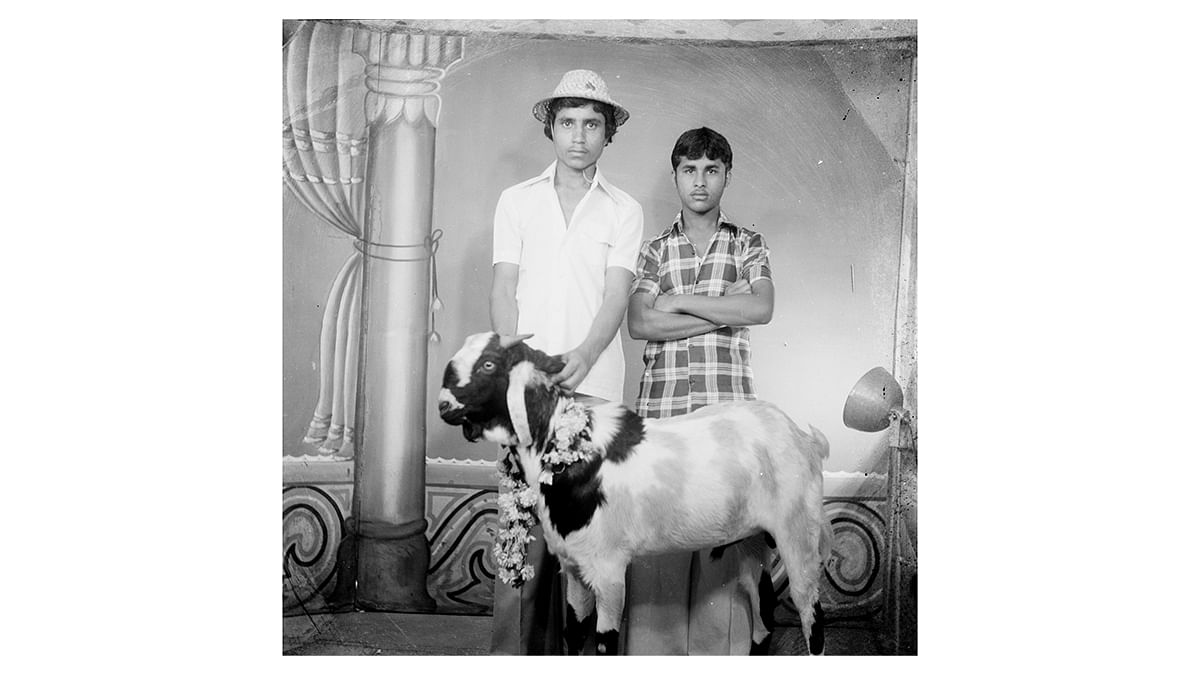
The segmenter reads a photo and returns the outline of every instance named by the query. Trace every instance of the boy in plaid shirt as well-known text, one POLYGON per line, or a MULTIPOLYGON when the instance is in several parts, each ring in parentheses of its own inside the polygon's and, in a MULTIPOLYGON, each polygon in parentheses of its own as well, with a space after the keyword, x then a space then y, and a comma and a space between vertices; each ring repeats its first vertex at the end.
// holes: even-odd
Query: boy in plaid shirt
MULTIPOLYGON (((683 132, 671 152, 672 172, 682 209, 671 226, 641 247, 634 289, 628 308, 628 329, 632 338, 648 340, 643 357, 645 368, 635 409, 641 416, 659 418, 689 413, 714 402, 755 399, 748 326, 766 324, 772 317, 774 301, 767 246, 761 234, 732 224, 720 209, 721 198, 730 181, 733 153, 725 137, 705 127, 683 132)), ((742 552, 734 545, 714 560, 710 550, 635 559, 629 572, 625 653, 634 654, 742 654, 764 652, 769 634, 754 620, 756 579, 737 579, 742 552)), ((769 618, 775 600, 768 575, 760 588, 765 616, 769 618)))

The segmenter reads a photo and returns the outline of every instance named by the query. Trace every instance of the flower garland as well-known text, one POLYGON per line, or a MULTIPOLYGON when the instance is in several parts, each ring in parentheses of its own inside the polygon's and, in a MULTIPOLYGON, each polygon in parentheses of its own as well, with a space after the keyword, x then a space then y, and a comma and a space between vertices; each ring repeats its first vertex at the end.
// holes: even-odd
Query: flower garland
POLYGON ((573 463, 589 458, 595 453, 587 429, 589 422, 589 414, 586 407, 571 399, 555 417, 553 435, 554 448, 543 455, 542 465, 543 469, 539 477, 539 483, 552 485, 554 475, 560 473, 573 463))
MULTIPOLYGON (((535 539, 529 532, 538 521, 534 509, 537 503, 537 490, 517 475, 515 452, 510 449, 510 455, 501 462, 498 503, 500 531, 496 534, 493 545, 493 554, 498 565, 497 576, 503 582, 517 589, 534 576, 533 566, 527 562, 527 544, 535 539)), ((585 406, 570 399, 554 418, 553 441, 554 447, 543 455, 539 484, 551 485, 555 475, 560 473, 570 465, 591 457, 597 453, 587 432, 589 414, 585 406)))
POLYGON ((514 588, 519 588, 534 575, 534 568, 526 562, 526 545, 536 539, 528 532, 537 522, 533 509, 537 499, 535 490, 520 479, 501 474, 499 483, 500 489, 498 499, 500 530, 494 538, 493 553, 498 566, 497 577, 514 588))

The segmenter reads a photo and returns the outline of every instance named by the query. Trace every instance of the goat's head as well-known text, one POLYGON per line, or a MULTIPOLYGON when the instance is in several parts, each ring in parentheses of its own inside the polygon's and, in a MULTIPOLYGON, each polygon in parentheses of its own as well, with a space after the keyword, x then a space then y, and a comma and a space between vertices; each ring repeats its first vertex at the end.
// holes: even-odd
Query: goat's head
POLYGON ((503 339, 495 333, 483 333, 469 336, 447 366, 438 400, 439 414, 449 424, 462 426, 464 437, 472 443, 485 436, 490 440, 506 444, 529 444, 529 434, 524 399, 525 389, 536 379, 561 371, 564 364, 559 356, 550 356, 525 344, 526 335, 503 339), (513 406, 510 414, 510 397, 521 396, 513 406))

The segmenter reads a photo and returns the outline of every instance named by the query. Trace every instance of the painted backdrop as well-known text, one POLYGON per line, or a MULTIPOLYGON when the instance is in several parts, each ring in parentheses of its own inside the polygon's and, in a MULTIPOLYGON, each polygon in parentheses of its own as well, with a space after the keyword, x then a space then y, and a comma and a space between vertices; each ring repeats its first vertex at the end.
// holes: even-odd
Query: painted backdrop
MULTIPOLYGON (((905 41, 801 46, 726 46, 601 42, 470 35, 460 59, 442 79, 432 226, 444 231, 436 261, 442 309, 435 317, 441 342, 430 343, 427 400, 435 402, 442 369, 468 334, 488 330, 492 215, 502 189, 540 173, 553 159, 553 149, 529 111, 534 102, 549 95, 565 70, 595 69, 607 80, 611 94, 633 113, 605 152, 600 165, 610 180, 639 200, 645 211, 647 240, 669 225, 679 207, 670 176, 669 151, 680 132, 704 124, 726 135, 734 150, 734 171, 722 205, 734 222, 762 231, 770 248, 777 306, 771 324, 750 330, 759 397, 775 402, 798 421, 820 427, 832 444, 827 470, 828 506, 842 548, 830 565, 834 597, 850 605, 876 597, 883 490, 878 474, 886 471, 886 434, 865 434, 844 428, 840 413, 850 387, 871 367, 893 365, 910 86, 914 46, 905 41)), ((484 530, 494 515, 493 444, 465 442, 458 429, 443 424, 430 404, 427 413, 428 482, 426 501, 431 547, 430 590, 442 612, 447 604, 465 611, 489 611, 491 569, 484 530)), ((329 283, 352 250, 351 237, 323 225, 284 191, 284 455, 312 453, 301 441, 316 402, 319 326, 329 283)), ((622 329, 627 365, 625 402, 633 402, 641 369, 641 346, 622 329)), ((348 508, 349 492, 330 490, 327 500, 348 508)), ((350 472, 322 469, 331 476, 349 477, 350 472)))

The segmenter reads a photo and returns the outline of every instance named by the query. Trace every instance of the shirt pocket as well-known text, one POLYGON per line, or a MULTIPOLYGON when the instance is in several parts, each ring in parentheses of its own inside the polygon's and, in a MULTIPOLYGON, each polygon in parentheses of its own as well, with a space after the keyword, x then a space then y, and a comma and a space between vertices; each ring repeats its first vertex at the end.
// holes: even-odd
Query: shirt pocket
POLYGON ((614 224, 592 222, 581 228, 577 242, 577 249, 586 268, 596 273, 603 275, 606 268, 609 255, 616 242, 616 229, 614 224))
POLYGON ((583 237, 591 242, 602 244, 610 247, 616 245, 616 224, 608 218, 601 220, 584 223, 580 228, 580 232, 583 237))

